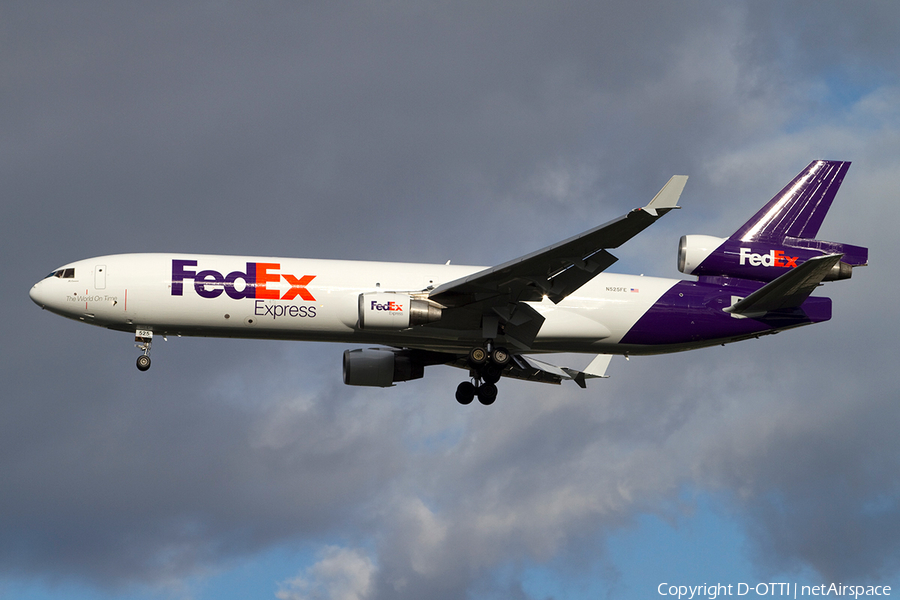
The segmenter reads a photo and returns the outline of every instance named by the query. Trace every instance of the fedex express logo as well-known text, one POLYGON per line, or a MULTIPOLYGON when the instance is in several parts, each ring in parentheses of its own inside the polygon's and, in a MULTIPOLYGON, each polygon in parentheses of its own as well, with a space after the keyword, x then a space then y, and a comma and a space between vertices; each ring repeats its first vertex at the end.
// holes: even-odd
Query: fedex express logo
POLYGON ((247 262, 245 271, 234 271, 224 275, 218 271, 209 269, 196 271, 191 268, 198 266, 196 260, 172 259, 172 273, 171 296, 183 296, 184 280, 192 280, 195 293, 204 298, 215 298, 224 293, 233 299, 251 298, 277 300, 293 300, 299 297, 303 301, 316 302, 315 298, 306 287, 316 276, 312 275, 305 275, 299 278, 289 273, 279 273, 281 263, 267 263, 247 262), (283 294, 275 287, 282 279, 291 286, 283 294), (237 281, 241 281, 239 290, 237 281))
POLYGON ((403 312, 403 306, 397 302, 391 301, 379 303, 375 300, 371 301, 370 310, 377 311, 399 312, 403 312))
POLYGON ((797 267, 797 261, 799 256, 790 257, 785 255, 784 250, 772 250, 766 254, 762 254, 752 253, 750 248, 739 248, 739 264, 742 265, 773 267, 797 267))

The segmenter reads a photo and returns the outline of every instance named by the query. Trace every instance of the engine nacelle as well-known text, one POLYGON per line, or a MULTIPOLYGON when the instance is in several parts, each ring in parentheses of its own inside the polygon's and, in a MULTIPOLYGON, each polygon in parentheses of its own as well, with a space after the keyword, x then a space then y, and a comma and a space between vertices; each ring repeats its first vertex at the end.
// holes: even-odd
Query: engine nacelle
POLYGON ((678 249, 678 270, 683 273, 688 274, 699 274, 693 271, 698 267, 718 248, 726 241, 725 239, 706 235, 685 235, 680 238, 678 249))
POLYGON ((343 355, 343 380, 345 384, 357 386, 390 387, 396 382, 418 379, 424 376, 424 364, 412 360, 410 356, 387 349, 376 349, 362 349, 346 350, 343 355))
POLYGON ((818 240, 790 238, 780 241, 744 241, 732 238, 726 239, 703 235, 687 235, 681 237, 678 250, 678 270, 684 273, 697 276, 728 277, 761 281, 771 281, 810 259, 828 254, 844 253, 844 259, 835 265, 831 272, 824 277, 823 282, 851 278, 853 265, 865 264, 867 257, 866 248, 818 240))
POLYGON ((427 300, 415 298, 407 294, 387 292, 360 293, 358 310, 359 314, 359 327, 363 329, 400 330, 440 320, 442 308, 427 300))

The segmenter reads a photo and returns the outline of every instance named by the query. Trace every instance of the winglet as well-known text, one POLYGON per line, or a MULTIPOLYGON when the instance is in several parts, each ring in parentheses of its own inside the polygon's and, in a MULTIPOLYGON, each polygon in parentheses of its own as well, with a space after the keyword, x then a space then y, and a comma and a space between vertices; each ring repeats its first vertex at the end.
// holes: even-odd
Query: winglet
POLYGON ((658 211, 662 209, 670 210, 680 208, 677 203, 682 193, 689 176, 681 175, 674 175, 670 179, 651 201, 643 210, 653 216, 658 216, 658 211))

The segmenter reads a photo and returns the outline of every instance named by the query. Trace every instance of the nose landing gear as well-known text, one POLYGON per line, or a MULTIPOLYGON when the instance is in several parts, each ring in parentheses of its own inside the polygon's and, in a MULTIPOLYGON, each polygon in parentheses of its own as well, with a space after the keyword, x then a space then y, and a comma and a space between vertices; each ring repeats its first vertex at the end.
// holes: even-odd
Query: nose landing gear
POLYGON ((151 367, 150 351, 153 335, 152 331, 146 330, 137 330, 135 333, 135 346, 144 353, 137 357, 136 365, 139 371, 146 371, 151 367))
POLYGON ((149 369, 151 365, 151 360, 149 356, 144 353, 137 358, 136 365, 139 371, 145 371, 149 369))
POLYGON ((472 380, 460 383, 456 391, 456 399, 460 404, 467 405, 471 403, 476 396, 482 405, 491 405, 496 399, 498 392, 496 384, 502 376, 503 370, 510 360, 510 356, 507 350, 503 348, 493 348, 489 341, 486 347, 475 347, 470 351, 468 359, 472 380))

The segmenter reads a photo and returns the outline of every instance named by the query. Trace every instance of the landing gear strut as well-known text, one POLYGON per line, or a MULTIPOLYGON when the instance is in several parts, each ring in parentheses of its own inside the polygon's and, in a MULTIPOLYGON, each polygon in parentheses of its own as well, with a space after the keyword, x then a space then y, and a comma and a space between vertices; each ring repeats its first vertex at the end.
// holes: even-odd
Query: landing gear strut
POLYGON ((505 367, 509 362, 510 356, 507 350, 503 348, 493 348, 490 340, 485 347, 475 347, 469 353, 468 360, 472 380, 460 383, 456 392, 456 398, 458 402, 464 405, 470 404, 476 396, 482 405, 490 405, 495 401, 498 393, 496 384, 499 380, 505 367))
POLYGON ((135 346, 144 353, 137 357, 136 365, 139 371, 146 371, 151 367, 150 350, 153 336, 152 331, 142 330, 137 330, 135 333, 135 346))

